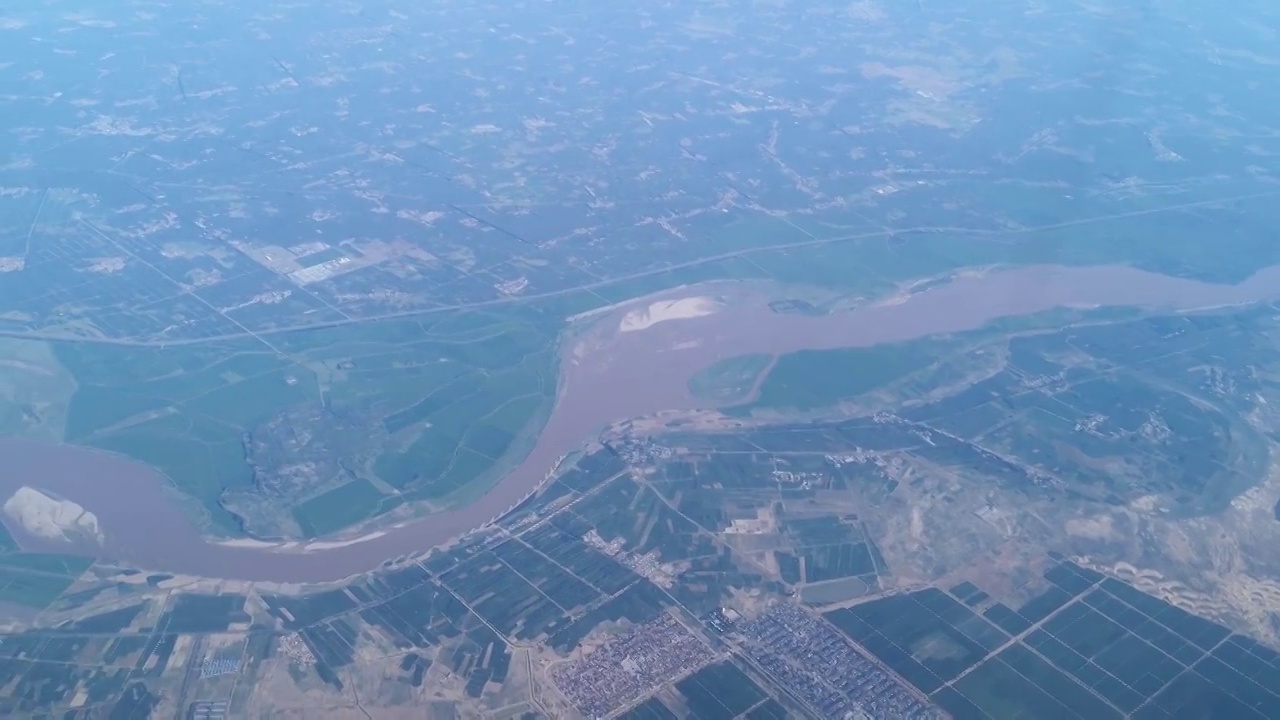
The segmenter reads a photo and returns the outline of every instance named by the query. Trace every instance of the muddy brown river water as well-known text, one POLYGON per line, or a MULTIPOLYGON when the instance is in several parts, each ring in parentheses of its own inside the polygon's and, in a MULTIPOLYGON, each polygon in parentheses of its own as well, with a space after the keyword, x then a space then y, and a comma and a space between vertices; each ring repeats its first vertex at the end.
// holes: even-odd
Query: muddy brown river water
MULTIPOLYGON (((636 332, 617 332, 627 307, 598 315, 565 346, 559 401, 529 456, 477 501, 465 507, 404 522, 371 538, 341 546, 236 547, 203 536, 172 495, 164 476, 125 458, 88 449, 9 439, 0 441, 0 496, 7 498, 22 485, 45 489, 76 502, 95 514, 106 541, 93 552, 104 559, 156 571, 231 579, 296 583, 333 581, 374 569, 387 559, 423 552, 490 521, 534 489, 562 455, 579 447, 612 422, 666 411, 697 408, 686 386, 693 374, 717 360, 743 354, 873 345, 977 328, 997 318, 1033 314, 1061 307, 1139 307, 1180 311, 1280 299, 1280 267, 1269 268, 1237 286, 1215 285, 1163 276, 1123 267, 1038 267, 969 275, 897 301, 819 317, 771 313, 764 293, 738 292, 725 285, 685 288, 663 296, 727 295, 732 299, 715 314, 660 323, 636 332)), ((58 549, 55 541, 23 542, 33 549, 58 549)))

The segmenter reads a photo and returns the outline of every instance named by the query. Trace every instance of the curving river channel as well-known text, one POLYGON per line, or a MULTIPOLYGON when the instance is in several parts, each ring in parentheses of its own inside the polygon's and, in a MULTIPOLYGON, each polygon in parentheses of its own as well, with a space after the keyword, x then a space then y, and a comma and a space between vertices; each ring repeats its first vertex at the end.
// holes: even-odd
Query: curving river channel
MULTIPOLYGON (((612 422, 665 411, 697 408, 686 386, 694 373, 719 359, 745 354, 873 345, 977 328, 997 318, 1034 314, 1060 307, 1139 307, 1181 311, 1280 299, 1280 267, 1270 267, 1238 285, 1216 285, 1158 275, 1126 267, 1034 267, 969 275, 895 301, 826 316, 781 315, 769 311, 765 295, 746 293, 711 315, 659 323, 640 331, 618 332, 626 307, 595 316, 590 326, 566 344, 558 402, 530 455, 479 500, 463 508, 408 521, 357 542, 265 547, 235 546, 204 537, 169 492, 166 478, 128 459, 88 449, 0 439, 0 454, 6 466, 0 485, 4 498, 23 485, 48 489, 96 514, 106 541, 93 553, 107 560, 170 573, 242 580, 302 583, 334 581, 373 569, 388 559, 422 552, 484 524, 510 507, 538 485, 562 455, 578 447, 612 422)), ((723 285, 666 292, 667 297, 724 294, 723 285)), ((23 542, 32 549, 57 549, 49 543, 23 542)))

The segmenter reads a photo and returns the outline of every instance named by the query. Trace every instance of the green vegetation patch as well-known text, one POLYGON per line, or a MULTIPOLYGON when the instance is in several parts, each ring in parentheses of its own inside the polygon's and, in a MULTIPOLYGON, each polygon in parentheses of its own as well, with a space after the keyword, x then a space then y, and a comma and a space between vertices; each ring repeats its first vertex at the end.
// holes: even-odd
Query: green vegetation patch
POLYGON ((804 574, 806 582, 819 582, 842 578, 876 574, 876 569, 868 543, 844 543, 833 545, 805 548, 801 553, 804 566, 804 574))
POLYGON ((708 666, 677 682, 676 687, 684 697, 692 716, 705 720, 732 720, 769 696, 733 662, 723 661, 708 666))
POLYGON ((611 595, 621 592, 636 582, 639 576, 608 556, 595 550, 581 542, 580 537, 570 535, 551 524, 544 524, 522 535, 522 540, 541 553, 594 588, 611 595))
POLYGON ((569 623, 568 613, 552 599, 558 589, 566 589, 556 577, 539 579, 554 586, 545 591, 541 590, 491 551, 485 550, 473 556, 441 576, 441 583, 466 602, 468 606, 490 626, 507 636, 528 639, 555 633, 569 623))
POLYGON ((754 708, 742 716, 746 720, 786 720, 792 716, 778 700, 771 698, 754 708))
POLYGON ((38 609, 42 609, 48 606, 74 582, 75 578, 71 577, 23 571, 5 568, 0 570, 0 601, 38 609))
POLYGON ((0 522, 0 553, 14 551, 19 549, 19 545, 3 522, 0 522))
POLYGON ((861 538, 861 532, 834 516, 821 516, 817 517, 787 517, 783 523, 784 531, 799 545, 812 545, 835 544, 861 538))
MULTIPOLYGON (((1002 617, 1025 617, 1005 635, 950 595, 934 588, 894 597, 881 598, 827 613, 826 617, 956 718, 1053 717, 1263 717, 1255 710, 1280 706, 1280 653, 1117 580, 1063 560, 1042 573, 1052 586, 1014 612, 1001 603, 1002 617), (1010 636, 1031 629, 1025 637, 1011 643, 1010 636)), ((951 593, 970 598, 987 594, 969 581, 953 586, 951 593)))
POLYGON ((179 490, 197 499, 216 527, 233 532, 237 529, 232 518, 222 511, 217 501, 228 487, 246 487, 252 484, 252 469, 245 463, 241 434, 222 424, 197 416, 170 415, 159 419, 97 438, 92 444, 100 448, 117 452, 150 465, 166 475, 179 490))
POLYGON ((0 342, 0 408, 0 434, 49 441, 62 441, 69 403, 76 390, 76 380, 59 362, 49 343, 3 338, 0 342))
POLYGON ((652 697, 619 716, 619 720, 678 720, 679 717, 656 697, 652 697))
POLYGON ((549 349, 529 353, 510 366, 487 370, 476 370, 454 378, 412 404, 387 416, 384 427, 397 438, 404 437, 402 449, 391 448, 377 456, 374 470, 380 479, 401 490, 411 499, 434 500, 448 497, 465 489, 473 480, 485 474, 515 449, 522 457, 554 401, 554 360, 549 349))
POLYGON ((987 345, 1007 344, 1013 336, 1051 330, 1078 323, 1111 322, 1115 328, 1123 325, 1120 320, 1134 318, 1134 310, 1127 308, 1104 308, 1097 310, 1058 309, 1030 315, 997 319, 978 329, 952 335, 941 335, 905 342, 819 350, 804 350, 780 355, 760 384, 758 396, 749 407, 776 410, 817 410, 901 386, 910 394, 917 393, 922 385, 934 389, 949 382, 963 382, 979 361, 990 361, 992 355, 972 354, 987 345))
POLYGON ((954 687, 957 693, 990 717, 1062 717, 1121 718, 1121 714, 1089 691, 1020 645, 1014 645, 958 681, 954 687))
POLYGON ((550 410, 555 396, 554 325, 543 315, 514 307, 497 312, 467 311, 282 334, 163 348, 71 343, 56 344, 57 359, 78 384, 67 405, 66 435, 71 441, 115 451, 159 469, 184 494, 197 500, 213 531, 231 535, 289 536, 329 534, 385 510, 379 480, 403 492, 403 499, 436 500, 474 494, 527 451, 550 410))
POLYGON ((367 480, 360 478, 347 483, 308 500, 295 507, 293 513, 299 524, 308 536, 323 536, 357 523, 377 512, 386 496, 367 480))
POLYGON ((664 562, 716 555, 715 545, 689 518, 671 507, 659 494, 649 487, 635 482, 628 478, 619 478, 604 486, 601 490, 574 505, 574 513, 582 522, 580 529, 575 526, 574 533, 581 535, 593 528, 605 541, 620 539, 628 551, 640 554, 656 551, 664 562))
POLYGON ((754 388, 757 379, 768 367, 774 357, 767 354, 748 354, 718 361, 698 372, 690 379, 688 384, 691 394, 698 399, 718 404, 729 403, 742 399, 754 388))
POLYGON ((877 599, 848 608, 832 611, 825 616, 849 636, 878 657, 892 669, 924 692, 931 693, 978 663, 1007 640, 1008 636, 942 591, 932 588, 909 594, 877 599))
MULTIPOLYGON (((1257 394, 1268 392, 1265 383, 1242 367, 1273 367, 1280 336, 1275 320, 1253 308, 1243 312, 1149 317, 1118 322, 1094 323, 1054 332, 1027 333, 995 339, 970 353, 952 356, 950 371, 922 373, 913 379, 913 392, 938 399, 900 411, 901 416, 959 438, 979 440, 982 447, 1059 477, 1073 491, 1112 504, 1145 494, 1161 494, 1178 515, 1214 514, 1265 474, 1266 441, 1239 419, 1255 411, 1257 394), (956 373, 984 371, 978 380, 957 384, 956 375, 956 373)), ((917 453, 944 462, 950 452, 922 446, 917 453)))
MULTIPOLYGON (((1280 249, 1265 233, 1245 231, 1222 234, 1218 228, 1261 226, 1274 222, 1274 197, 1255 197, 1207 204, 1193 212, 1131 212, 1119 217, 1107 217, 1105 224, 1096 225, 1099 231, 1084 232, 1073 222, 1027 235, 1005 249, 1001 261, 1021 264, 1048 263, 1085 266, 1123 263, 1157 273, 1218 283, 1239 283, 1261 269, 1280 263, 1280 249), (1203 238, 1222 235, 1216 243, 1206 243, 1203 238), (1156 237, 1162 238, 1160 242, 1148 241, 1156 237)), ((1209 193, 1231 193, 1225 187, 1218 186, 1211 190, 1188 193, 1181 202, 1207 201, 1209 193)), ((1144 202, 1151 210, 1159 200, 1154 197, 1127 200, 1129 209, 1144 202)), ((1060 208, 1055 218, 1078 222, 1079 216, 1066 216, 1066 208, 1060 208)), ((1013 207, 1014 201, 1007 200, 1004 207, 1013 207)), ((1250 192, 1238 186, 1241 193, 1250 192)))
POLYGON ((774 559, 777 566, 779 574, 783 581, 789 584, 799 584, 802 580, 801 565, 800 560, 797 556, 791 553, 783 551, 773 551, 774 559))
POLYGON ((870 576, 866 579, 855 577, 851 577, 815 584, 809 584, 802 587, 800 591, 801 599, 806 603, 817 606, 835 604, 864 596, 877 589, 878 585, 874 576, 870 576))
POLYGON ((0 568, 38 572, 49 574, 73 577, 78 577, 93 564, 93 558, 78 555, 55 553, 16 552, 0 554, 0 568))
POLYGON ((219 632, 227 629, 230 625, 249 621, 250 617, 244 610, 245 596, 236 594, 202 594, 193 593, 178 595, 172 603, 171 608, 161 622, 166 630, 173 633, 198 633, 219 632))
POLYGON ((72 585, 94 562, 91 558, 74 555, 17 552, 0 554, 0 601, 38 609, 47 607, 72 585))
POLYGON ((760 387, 759 396, 754 405, 760 408, 810 410, 829 406, 867 394, 938 361, 938 348, 929 342, 827 350, 801 351, 780 356, 760 387))
POLYGON ((291 402, 295 392, 305 391, 308 385, 296 381, 307 378, 308 372, 264 346, 250 341, 239 340, 165 349, 161 348, 62 343, 55 346, 61 363, 76 377, 78 387, 70 405, 66 434, 68 441, 84 441, 117 428, 145 422, 154 413, 168 409, 186 415, 201 414, 231 423, 261 414, 263 406, 270 408, 291 402), (283 374, 293 372, 293 383, 283 374))

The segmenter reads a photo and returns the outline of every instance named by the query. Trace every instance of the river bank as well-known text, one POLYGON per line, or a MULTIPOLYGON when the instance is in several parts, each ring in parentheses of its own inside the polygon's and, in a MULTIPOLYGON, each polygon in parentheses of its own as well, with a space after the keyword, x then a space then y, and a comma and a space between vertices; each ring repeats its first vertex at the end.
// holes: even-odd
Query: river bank
MULTIPOLYGON (((73 502, 92 514, 104 539, 93 552, 102 559, 162 572, 209 577, 289 583, 325 583, 372 570, 387 559, 424 552, 488 522, 525 497, 563 457, 617 421, 669 411, 694 410, 702 404, 690 394, 688 380, 711 363, 734 356, 875 345, 976 329, 996 319, 1041 313, 1058 308, 1136 307, 1182 312, 1280 299, 1280 267, 1272 267, 1237 285, 1214 285, 1115 266, 1083 267, 1036 266, 1011 270, 958 274, 948 282, 831 315, 780 314, 769 309, 770 294, 749 284, 688 287, 612 308, 582 320, 562 349, 560 389, 555 407, 528 456, 481 497, 465 507, 402 522, 358 538, 282 544, 215 540, 202 536, 157 473, 126 458, 84 448, 11 439, 0 440, 0 453, 8 466, 0 481, 0 499, 10 497, 22 487, 36 488, 73 502), (660 322, 636 322, 638 308, 653 321, 655 301, 670 309, 688 298, 699 299, 695 312, 666 313, 660 322)), ((33 549, 49 549, 56 541, 38 541, 33 549)))

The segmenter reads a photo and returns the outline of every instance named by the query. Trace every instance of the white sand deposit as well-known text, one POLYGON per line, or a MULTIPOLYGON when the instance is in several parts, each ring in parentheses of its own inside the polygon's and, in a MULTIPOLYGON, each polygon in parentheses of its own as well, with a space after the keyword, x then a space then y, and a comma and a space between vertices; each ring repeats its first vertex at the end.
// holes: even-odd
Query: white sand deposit
POLYGON ((700 317, 715 313, 720 307, 719 303, 712 298, 704 296, 697 296, 684 298, 654 302, 644 309, 631 311, 624 316, 619 327, 619 332, 632 332, 646 329, 662 322, 700 317))
POLYGON ((239 548, 260 549, 268 549, 278 547, 282 543, 266 541, 250 538, 236 538, 232 539, 224 539, 213 541, 217 544, 229 547, 239 548))
POLYGON ((3 510, 8 518, 29 533, 39 537, 69 541, 87 539, 100 543, 103 539, 96 516, 73 501, 57 498, 28 486, 22 486, 4 503, 3 510))
POLYGON ((303 552, 309 552, 332 549, 341 548, 377 539, 387 534, 382 531, 375 531, 353 539, 342 541, 318 541, 308 543, 302 547, 303 552))
POLYGON ((382 531, 376 531, 353 539, 338 541, 322 541, 306 542, 295 540, 274 542, 248 538, 224 539, 216 541, 217 544, 229 547, 264 550, 273 550, 283 552, 295 551, 308 552, 334 549, 374 540, 386 534, 382 531))

